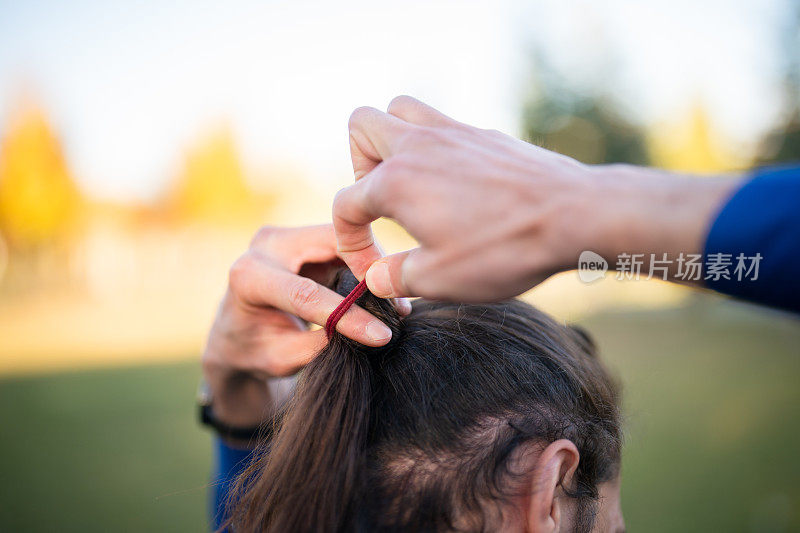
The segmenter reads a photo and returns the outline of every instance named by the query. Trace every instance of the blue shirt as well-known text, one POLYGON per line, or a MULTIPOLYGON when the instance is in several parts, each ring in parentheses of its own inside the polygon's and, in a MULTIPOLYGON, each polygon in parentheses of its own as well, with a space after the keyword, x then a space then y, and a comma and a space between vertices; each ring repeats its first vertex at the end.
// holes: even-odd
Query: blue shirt
MULTIPOLYGON (((800 166, 758 170, 722 207, 710 229, 704 248, 705 258, 718 257, 724 262, 730 261, 725 275, 713 276, 706 280, 707 286, 717 291, 749 301, 800 313, 800 276, 797 272, 800 265, 800 166), (736 271, 737 259, 741 254, 749 271, 736 271), (760 256, 757 274, 753 269, 753 258, 760 256)), ((216 529, 224 522, 226 498, 231 485, 246 466, 251 450, 231 448, 217 438, 215 449, 215 470, 211 494, 212 523, 216 529)))
POLYGON ((226 506, 228 493, 239 475, 246 467, 253 449, 242 449, 229 446, 220 438, 216 436, 214 448, 214 463, 215 467, 210 490, 210 520, 215 532, 223 524, 228 517, 226 506))
POLYGON ((706 280, 706 285, 711 289, 749 301, 795 312, 800 312, 800 214, 800 167, 796 166, 760 169, 725 203, 712 225, 706 240, 704 252, 707 261, 714 254, 723 254, 724 261, 730 258, 732 265, 728 276, 706 280), (757 275, 752 271, 740 280, 734 269, 740 256, 744 259, 749 268, 753 262, 745 259, 759 257, 757 275))

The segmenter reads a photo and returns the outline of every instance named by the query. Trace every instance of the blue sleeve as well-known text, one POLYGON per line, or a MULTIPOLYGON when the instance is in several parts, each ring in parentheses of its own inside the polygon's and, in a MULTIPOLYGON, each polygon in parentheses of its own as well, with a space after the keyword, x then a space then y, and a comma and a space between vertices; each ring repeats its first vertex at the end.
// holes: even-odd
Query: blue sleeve
POLYGON ((750 269, 745 277, 733 275, 706 280, 707 286, 717 291, 753 302, 800 313, 800 195, 800 166, 761 169, 736 192, 724 206, 712 225, 705 244, 706 261, 715 254, 729 254, 733 266, 737 265, 737 258, 761 258, 757 261, 751 260, 746 264, 750 269), (755 262, 758 271, 752 270, 755 262))
POLYGON ((227 518, 226 507, 228 493, 239 474, 243 471, 254 449, 239 449, 227 445, 220 438, 216 436, 214 447, 214 472, 211 485, 210 498, 211 524, 216 532, 227 518))

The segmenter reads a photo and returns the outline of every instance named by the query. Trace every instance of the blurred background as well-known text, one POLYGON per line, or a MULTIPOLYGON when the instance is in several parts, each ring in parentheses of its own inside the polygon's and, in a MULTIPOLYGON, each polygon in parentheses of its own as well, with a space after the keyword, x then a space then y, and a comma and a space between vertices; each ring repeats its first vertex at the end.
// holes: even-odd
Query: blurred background
MULTIPOLYGON (((0 531, 203 531, 211 439, 195 422, 194 396, 204 336, 225 286, 227 270, 260 225, 326 223, 335 191, 352 181, 346 127, 349 113, 360 104, 384 108, 394 95, 411 94, 464 122, 501 130, 590 163, 629 162, 703 174, 742 173, 755 166, 800 159, 800 5, 790 0, 546 2, 499 1, 313 2, 69 2, 0 2, 0 531)), ((627 439, 623 471, 623 507, 630 531, 800 531, 800 327, 793 317, 655 281, 581 283, 568 272, 524 296, 564 321, 582 322, 597 338, 606 359, 626 385, 627 439)), ((377 231, 391 252, 414 245, 393 224, 379 222, 377 231)))

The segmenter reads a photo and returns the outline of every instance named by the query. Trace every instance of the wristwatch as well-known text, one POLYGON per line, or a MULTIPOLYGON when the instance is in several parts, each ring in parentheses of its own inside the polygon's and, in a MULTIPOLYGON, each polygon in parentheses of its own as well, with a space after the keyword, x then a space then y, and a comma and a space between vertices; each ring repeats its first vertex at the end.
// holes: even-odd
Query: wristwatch
POLYGON ((197 401, 199 409, 199 421, 203 425, 213 428, 221 437, 244 441, 269 440, 272 435, 273 429, 271 424, 258 425, 249 427, 240 427, 232 426, 218 420, 213 413, 213 398, 210 390, 207 384, 202 380, 198 387, 197 396, 197 401))

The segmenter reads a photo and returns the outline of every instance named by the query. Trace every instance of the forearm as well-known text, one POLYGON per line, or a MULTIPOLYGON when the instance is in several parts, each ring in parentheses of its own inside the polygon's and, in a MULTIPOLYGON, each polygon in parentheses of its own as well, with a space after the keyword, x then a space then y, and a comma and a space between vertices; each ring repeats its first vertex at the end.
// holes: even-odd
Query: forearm
MULTIPOLYGON (((593 250, 603 256, 613 269, 620 255, 634 256, 641 261, 642 275, 646 275, 652 259, 661 260, 666 256, 669 280, 698 282, 703 280, 677 278, 679 257, 702 254, 706 237, 713 221, 722 206, 744 180, 740 177, 704 177, 678 174, 630 165, 603 165, 591 168, 593 182, 588 192, 592 196, 585 199, 587 212, 590 208, 597 216, 587 218, 586 238, 582 249, 593 250)), ((578 263, 576 257, 571 267, 578 263)))

